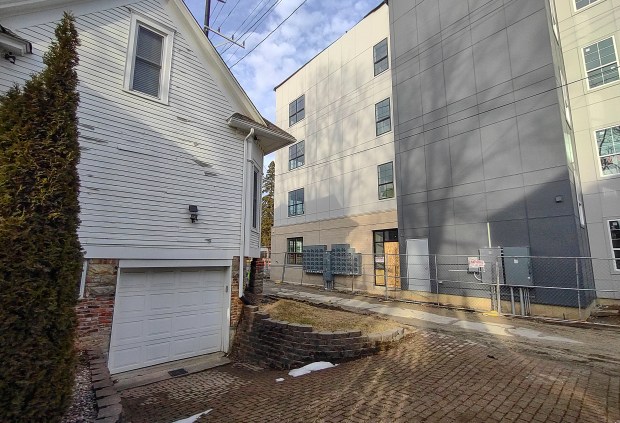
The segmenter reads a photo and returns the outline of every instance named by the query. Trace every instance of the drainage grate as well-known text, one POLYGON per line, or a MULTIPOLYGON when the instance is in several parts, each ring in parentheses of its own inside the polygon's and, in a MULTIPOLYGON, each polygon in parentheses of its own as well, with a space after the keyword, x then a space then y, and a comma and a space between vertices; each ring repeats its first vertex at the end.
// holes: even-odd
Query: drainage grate
POLYGON ((186 375, 189 373, 184 369, 182 368, 180 369, 178 369, 172 370, 168 372, 170 376, 175 377, 186 375))

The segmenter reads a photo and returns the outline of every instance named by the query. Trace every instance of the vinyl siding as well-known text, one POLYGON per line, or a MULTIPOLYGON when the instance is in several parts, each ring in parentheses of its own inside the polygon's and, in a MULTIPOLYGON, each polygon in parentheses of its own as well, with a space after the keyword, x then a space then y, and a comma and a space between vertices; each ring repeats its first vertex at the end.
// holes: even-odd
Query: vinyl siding
MULTIPOLYGON (((209 64, 196 55, 183 34, 183 29, 164 4, 157 0, 148 0, 122 6, 76 16, 81 41, 79 75, 81 100, 79 109, 81 157, 79 168, 81 183, 81 223, 79 235, 88 256, 157 258, 165 255, 170 258, 231 257, 238 254, 241 214, 243 135, 228 127, 225 120, 236 111, 227 94, 210 75, 209 64), (176 30, 173 47, 169 106, 123 91, 126 54, 130 28, 131 10, 176 30), (188 204, 197 204, 199 209, 198 223, 191 224, 188 211, 188 204), (210 164, 206 168, 195 161, 210 164), (137 248, 143 249, 140 253, 132 254, 137 248)), ((48 49, 56 21, 23 28, 12 27, 10 20, 2 23, 33 43, 34 55, 18 58, 16 65, 0 63, 0 92, 4 92, 14 83, 22 83, 32 73, 41 70, 43 53, 48 49)))

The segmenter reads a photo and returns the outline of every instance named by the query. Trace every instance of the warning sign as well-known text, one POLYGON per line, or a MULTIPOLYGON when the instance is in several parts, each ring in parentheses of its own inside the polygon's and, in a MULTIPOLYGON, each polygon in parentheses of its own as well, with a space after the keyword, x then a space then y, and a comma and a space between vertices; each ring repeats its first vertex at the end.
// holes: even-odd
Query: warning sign
POLYGON ((479 258, 477 257, 468 257, 468 271, 471 272, 479 272, 484 270, 485 266, 485 262, 479 258))

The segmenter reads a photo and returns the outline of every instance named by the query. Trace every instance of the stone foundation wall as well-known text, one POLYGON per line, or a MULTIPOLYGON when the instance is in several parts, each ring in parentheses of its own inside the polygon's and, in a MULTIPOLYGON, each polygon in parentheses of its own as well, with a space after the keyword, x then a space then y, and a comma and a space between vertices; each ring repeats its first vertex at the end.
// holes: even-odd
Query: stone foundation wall
POLYGON ((404 329, 400 328, 376 334, 364 335, 359 331, 327 332, 314 332, 312 326, 284 322, 271 319, 267 313, 259 312, 257 306, 245 306, 243 310, 243 317, 237 331, 232 354, 235 359, 277 369, 288 369, 301 366, 316 361, 323 361, 340 362, 374 354, 390 347, 404 336, 404 329))
POLYGON ((104 351, 108 350, 110 339, 115 298, 118 267, 118 260, 112 259, 89 259, 87 271, 84 298, 79 300, 76 309, 78 324, 77 328, 78 342, 84 347, 99 347, 104 351))

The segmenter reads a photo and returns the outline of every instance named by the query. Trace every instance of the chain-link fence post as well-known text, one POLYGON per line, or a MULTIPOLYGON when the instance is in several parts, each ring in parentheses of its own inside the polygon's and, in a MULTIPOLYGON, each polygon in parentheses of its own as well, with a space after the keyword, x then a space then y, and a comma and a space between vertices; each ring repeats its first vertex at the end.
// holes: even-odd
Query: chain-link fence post
POLYGON ((438 307, 440 305, 439 292, 439 285, 438 272, 437 255, 435 254, 433 255, 434 261, 434 272, 436 287, 436 303, 438 307))
POLYGON ((500 257, 496 257, 495 268, 496 288, 496 292, 497 312, 499 314, 501 314, 501 301, 500 280, 500 257))
POLYGON ((384 261, 383 265, 384 269, 384 275, 385 295, 386 300, 390 299, 389 298, 388 290, 387 273, 387 255, 388 254, 384 253, 384 261))
POLYGON ((284 253, 284 257, 283 268, 282 272, 281 283, 284 283, 285 272, 286 268, 286 264, 288 259, 287 254, 289 253, 284 253))
POLYGON ((578 312, 579 320, 582 320, 581 302, 580 289, 579 265, 579 258, 575 258, 575 273, 576 271, 577 294, 578 312))

